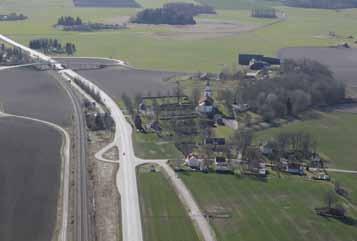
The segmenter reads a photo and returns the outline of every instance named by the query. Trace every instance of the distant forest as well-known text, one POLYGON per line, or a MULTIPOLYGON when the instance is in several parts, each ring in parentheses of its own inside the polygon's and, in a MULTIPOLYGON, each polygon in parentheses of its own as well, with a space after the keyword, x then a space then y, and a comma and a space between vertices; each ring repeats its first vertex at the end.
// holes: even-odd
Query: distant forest
POLYGON ((0 15, 0 21, 12 21, 23 20, 27 20, 25 19, 29 18, 21 13, 20 14, 14 13, 9 13, 11 14, 4 15, 0 15))
POLYGON ((273 8, 253 8, 251 14, 252 17, 261 18, 277 18, 277 14, 275 9, 273 8))
POLYGON ((198 5, 187 3, 167 3, 162 8, 152 9, 145 9, 137 13, 137 15, 130 20, 134 23, 145 24, 160 24, 181 25, 188 25, 197 24, 193 17, 202 14, 214 14, 216 13, 213 8, 205 5, 198 5))
POLYGON ((295 7, 312 8, 337 9, 348 8, 352 8, 357 7, 357 0, 282 0, 283 3, 289 6, 295 7))
POLYGON ((90 22, 86 23, 82 21, 81 17, 76 17, 76 18, 69 16, 61 16, 58 20, 56 25, 54 26, 65 31, 84 31, 91 32, 89 31, 110 30, 114 30, 125 29, 127 25, 123 24, 121 25, 117 24, 113 24, 95 23, 90 22))

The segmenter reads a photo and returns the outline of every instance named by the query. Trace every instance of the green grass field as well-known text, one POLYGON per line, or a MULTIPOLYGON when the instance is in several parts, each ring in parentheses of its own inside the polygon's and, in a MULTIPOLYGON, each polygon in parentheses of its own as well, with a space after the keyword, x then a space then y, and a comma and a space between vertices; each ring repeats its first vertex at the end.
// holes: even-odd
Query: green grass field
POLYGON ((333 173, 332 176, 335 181, 338 182, 345 188, 349 191, 352 202, 356 205, 357 205, 357 175, 340 173, 333 173))
POLYGON ((258 7, 275 6, 279 5, 279 1, 277 0, 198 0, 196 1, 203 4, 207 4, 214 7, 218 9, 249 9, 253 7, 258 7))
POLYGON ((138 171, 138 177, 140 200, 143 226, 144 236, 144 241, 199 241, 197 235, 192 223, 180 201, 166 178, 159 172, 148 172, 146 167, 141 167, 138 171))
MULTIPOLYGON (((204 39, 167 39, 159 37, 153 33, 163 31, 175 31, 160 26, 151 28, 138 27, 117 32, 109 31, 89 33, 64 32, 55 30, 52 26, 60 15, 80 16, 86 21, 109 21, 121 16, 132 16, 138 9, 88 8, 74 8, 70 0, 34 0, 25 2, 18 0, 6 0, 1 3, 2 12, 6 13, 11 11, 22 12, 30 17, 26 22, 0 22, 0 32, 13 38, 27 45, 30 39, 42 37, 50 37, 57 38, 63 41, 70 41, 75 43, 78 49, 77 56, 89 56, 110 57, 123 59, 138 67, 182 71, 216 71, 221 69, 224 64, 231 66, 236 61, 238 53, 251 52, 275 55, 277 50, 283 47, 294 46, 304 46, 308 45, 315 46, 328 45, 343 42, 348 35, 357 35, 355 24, 357 17, 357 10, 347 10, 338 12, 329 10, 310 10, 304 9, 282 8, 288 15, 288 21, 273 25, 251 32, 242 33, 238 35, 204 39), (324 37, 330 30, 341 36, 341 39, 329 39, 324 37), (39 11, 39 9, 46 9, 46 11, 39 11)), ((271 20, 256 19, 249 17, 250 10, 221 10, 217 16, 200 16, 201 19, 229 20, 249 24, 269 24, 271 20)), ((145 6, 160 5, 163 0, 140 0, 145 6)))
POLYGON ((144 134, 135 132, 133 135, 133 142, 136 155, 141 158, 146 159, 178 159, 182 158, 182 154, 178 151, 172 142, 166 142, 160 141, 156 134, 144 134))
POLYGON ((357 114, 339 113, 321 113, 321 116, 315 119, 286 125, 280 128, 269 129, 258 134, 258 138, 263 139, 267 139, 282 131, 304 131, 312 134, 315 138, 318 144, 318 150, 331 161, 328 165, 332 167, 344 169, 357 169, 357 137, 357 127, 356 129, 357 118, 357 114))
MULTIPOLYGON (((193 174, 179 174, 190 189, 203 210, 212 213, 231 215, 231 218, 224 219, 220 218, 210 220, 216 232, 218 240, 223 241, 256 241, 260 240, 271 241, 293 241, 297 240, 308 241, 337 241, 344 240, 354 241, 357 234, 357 227, 344 224, 339 221, 320 217, 314 213, 314 208, 320 207, 324 206, 324 196, 327 191, 332 189, 332 185, 304 180, 303 178, 294 176, 270 177, 268 181, 264 182, 248 178, 238 178, 232 175, 206 174, 197 173, 193 174)), ((346 207, 350 207, 349 211, 352 216, 357 214, 349 204, 345 203, 346 207)))

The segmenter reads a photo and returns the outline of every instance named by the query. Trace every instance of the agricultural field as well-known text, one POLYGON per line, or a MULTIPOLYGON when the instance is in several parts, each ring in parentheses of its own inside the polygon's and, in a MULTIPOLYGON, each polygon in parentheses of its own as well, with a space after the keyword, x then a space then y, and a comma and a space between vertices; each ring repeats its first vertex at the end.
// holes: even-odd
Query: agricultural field
POLYGON ((164 176, 164 175, 159 172, 150 172, 150 165, 144 166, 138 168, 138 180, 141 210, 143 226, 144 238, 145 241, 164 241, 168 240, 173 241, 198 241, 199 239, 188 215, 172 187, 164 176))
POLYGON ((339 48, 286 48, 280 50, 278 54, 282 59, 312 59, 324 64, 330 68, 330 70, 334 72, 336 79, 343 80, 349 88, 353 89, 356 93, 357 89, 357 82, 356 78, 357 72, 356 66, 357 62, 357 49, 339 48))
MULTIPOLYGON (((354 241, 357 234, 356 226, 345 224, 336 220, 323 218, 315 214, 314 209, 324 206, 324 197, 326 192, 333 189, 333 185, 309 181, 301 177, 284 175, 280 178, 274 175, 270 176, 266 182, 246 177, 238 178, 233 175, 228 175, 193 173, 189 174, 183 173, 179 175, 190 189, 203 210, 213 216, 210 221, 216 232, 218 241, 236 241, 241 240, 250 241, 265 240, 269 241, 301 240, 309 241, 324 240, 338 241, 343 240, 354 241)), ((352 207, 350 203, 340 200, 348 209, 349 216, 357 217, 356 209, 352 207)))
POLYGON ((334 180, 342 185, 349 193, 350 198, 353 204, 357 205, 357 185, 356 187, 357 179, 357 175, 352 174, 336 173, 331 173, 334 180))
POLYGON ((71 102, 64 89, 60 87, 56 80, 43 71, 36 71, 31 69, 21 68, 22 69, 10 70, 3 70, 0 74, 0 81, 1 85, 0 92, 0 97, 1 109, 7 113, 31 117, 55 123, 64 126, 68 126, 71 124, 72 112, 73 111, 71 102))
POLYGON ((77 7, 118 7, 125 8, 136 7, 140 7, 140 5, 134 0, 73 0, 74 5, 77 7))
POLYGON ((9 241, 29 241, 50 240, 55 231, 57 208, 57 201, 60 183, 61 154, 60 154, 62 138, 60 134, 54 129, 42 124, 36 122, 10 117, 2 117, 0 120, 0 143, 1 147, 0 178, 0 240, 9 241))
POLYGON ((182 159, 183 157, 182 153, 178 151, 174 144, 175 143, 160 140, 156 134, 146 134, 134 132, 133 137, 133 142, 135 153, 138 157, 145 159, 182 159))
POLYGON ((169 91, 171 92, 175 85, 168 83, 163 80, 170 77, 175 76, 176 73, 157 71, 146 70, 130 69, 123 68, 117 67, 111 67, 106 69, 78 71, 79 73, 90 80, 95 82, 117 100, 121 99, 123 93, 131 97, 135 97, 136 94, 140 94, 145 95, 149 94, 153 95, 157 95, 159 92, 164 95, 169 91))
MULTIPOLYGON (((177 0, 136 0, 142 7, 147 8, 157 8, 162 7, 163 4, 173 2, 177 2, 177 0)), ((180 2, 196 3, 195 0, 180 0, 180 2)))
MULTIPOLYGON (((134 66, 139 68, 189 72, 200 71, 216 71, 221 70, 223 65, 231 66, 236 61, 238 53, 252 52, 275 56, 280 48, 300 46, 327 46, 345 41, 353 43, 347 36, 356 35, 354 24, 357 17, 357 10, 343 10, 339 11, 278 7, 288 15, 288 20, 271 25, 271 20, 251 18, 249 9, 227 10, 219 10, 216 16, 202 16, 198 17, 204 27, 211 30, 227 22, 232 34, 220 34, 205 36, 201 33, 197 34, 187 33, 193 30, 187 30, 183 37, 177 38, 177 28, 169 28, 165 26, 133 26, 126 30, 118 31, 105 31, 89 33, 63 32, 52 27, 59 16, 68 15, 79 16, 85 21, 112 22, 121 21, 134 15, 139 9, 127 8, 74 8, 71 0, 62 1, 56 0, 33 0, 30 5, 18 0, 7 0, 1 3, 3 11, 20 11, 29 16, 28 21, 0 23, 0 32, 28 45, 29 40, 40 37, 54 37, 61 41, 75 43, 77 48, 76 56, 90 56, 111 57, 125 60, 134 66), (327 37, 329 32, 333 32, 342 37, 336 38, 327 37), (37 12, 40 6, 47 6, 49 11, 37 12), (247 30, 248 26, 250 31, 237 31, 238 27, 247 30), (214 24, 208 24, 208 20, 214 20, 214 24)), ((138 2, 145 7, 160 4, 167 1, 159 0, 142 0, 138 2)))
POLYGON ((214 7, 218 9, 250 9, 253 7, 261 7, 276 6, 280 5, 280 1, 278 0, 195 0, 198 2, 202 4, 207 4, 214 7))

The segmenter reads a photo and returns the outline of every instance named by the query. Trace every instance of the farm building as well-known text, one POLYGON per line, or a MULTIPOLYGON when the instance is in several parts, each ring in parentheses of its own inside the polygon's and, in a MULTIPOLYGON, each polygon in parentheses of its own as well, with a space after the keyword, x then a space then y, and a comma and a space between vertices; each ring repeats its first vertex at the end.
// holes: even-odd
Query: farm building
POLYGON ((319 155, 320 154, 314 153, 313 152, 310 162, 309 167, 312 168, 323 169, 324 167, 324 162, 319 155))
POLYGON ((270 66, 270 64, 264 61, 253 59, 251 60, 250 60, 249 64, 249 68, 252 70, 261 70, 266 68, 270 66))
POLYGON ((187 165, 188 166, 195 169, 200 169, 201 165, 203 161, 202 159, 198 158, 199 157, 195 155, 191 153, 192 154, 190 154, 186 157, 185 162, 187 165))
POLYGON ((304 169, 304 165, 303 167, 302 163, 289 161, 283 158, 280 161, 279 165, 279 169, 284 172, 290 173, 292 174, 303 175, 305 174, 304 169))
POLYGON ((263 56, 265 55, 249 54, 239 54, 238 61, 239 64, 242 65, 246 65, 246 66, 250 65, 250 61, 254 59, 257 61, 262 61, 267 63, 271 65, 280 65, 281 62, 280 59, 276 58, 268 57, 263 56))
POLYGON ((264 144, 263 144, 259 147, 260 151, 263 155, 272 155, 274 150, 273 151, 273 147, 271 143, 269 142, 264 144))
POLYGON ((232 172, 232 168, 230 164, 225 157, 221 157, 217 156, 215 159, 215 168, 216 172, 232 172))
POLYGON ((205 138, 204 140, 204 144, 209 145, 225 145, 226 141, 225 143, 225 138, 205 138))
POLYGON ((252 161, 254 162, 249 162, 248 166, 250 171, 255 174, 261 176, 266 176, 267 172, 266 166, 265 162, 259 161, 252 161))

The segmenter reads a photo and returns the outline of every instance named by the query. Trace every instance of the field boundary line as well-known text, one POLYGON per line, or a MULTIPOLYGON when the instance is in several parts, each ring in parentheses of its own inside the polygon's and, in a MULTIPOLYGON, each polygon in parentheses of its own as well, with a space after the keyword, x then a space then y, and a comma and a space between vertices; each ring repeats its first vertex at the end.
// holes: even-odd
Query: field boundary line
MULTIPOLYGON (((61 157, 64 171, 61 171, 61 188, 63 191, 62 200, 62 218, 59 237, 59 241, 66 241, 67 239, 68 218, 69 214, 68 210, 69 192, 69 176, 70 170, 69 166, 70 158, 70 137, 67 131, 59 125, 46 121, 35 118, 24 116, 6 113, 0 111, 0 117, 11 117, 23 119, 44 124, 45 125, 55 129, 61 134, 62 138, 61 153, 61 157)), ((56 216, 56 220, 58 216, 58 212, 56 216)))

